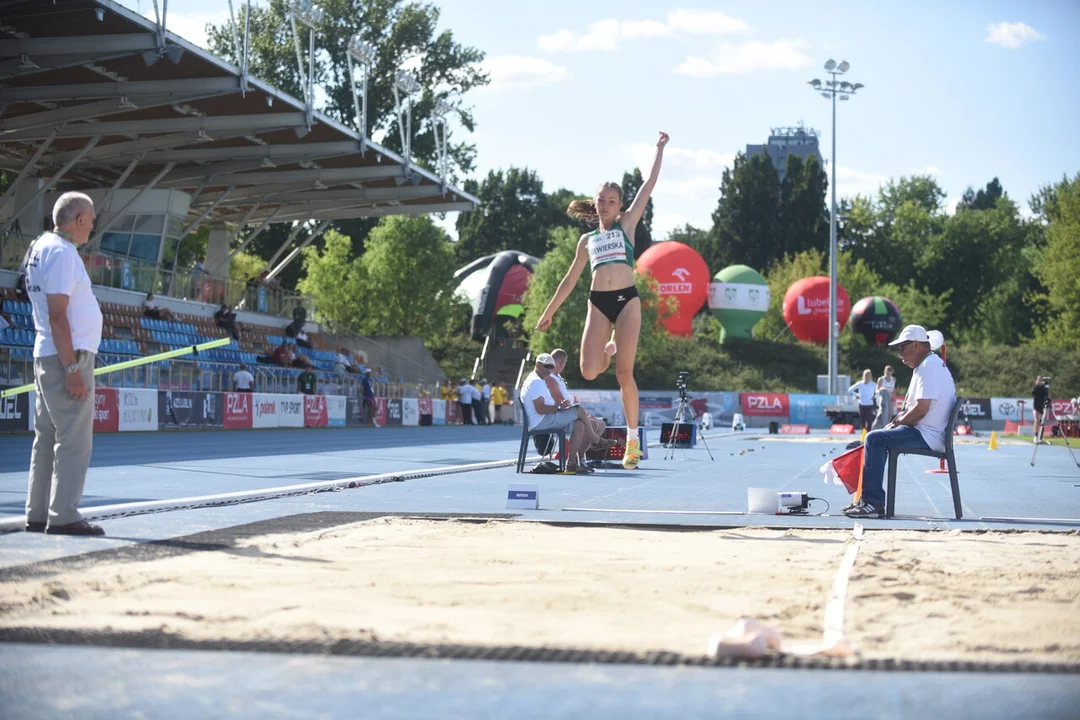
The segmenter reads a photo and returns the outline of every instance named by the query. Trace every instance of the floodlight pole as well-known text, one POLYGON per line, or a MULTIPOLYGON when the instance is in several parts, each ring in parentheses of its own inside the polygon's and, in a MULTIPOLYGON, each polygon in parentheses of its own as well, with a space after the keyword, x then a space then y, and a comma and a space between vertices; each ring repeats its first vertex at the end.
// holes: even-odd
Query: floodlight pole
POLYGON ((351 40, 347 49, 347 54, 349 65, 349 73, 353 97, 357 128, 361 138, 361 155, 365 154, 367 147, 367 134, 368 80, 372 65, 375 59, 375 52, 372 46, 357 36, 351 40), (355 75, 356 65, 360 68, 362 74, 360 87, 358 88, 355 75))
POLYGON ((419 83, 413 77, 402 71, 398 71, 395 76, 393 86, 393 92, 395 100, 395 107, 398 118, 399 132, 401 141, 403 158, 403 174, 408 177, 411 167, 411 158, 412 96, 419 88, 419 83), (404 93, 404 102, 401 98, 404 93))
POLYGON ((835 395, 840 393, 840 389, 837 385, 838 375, 838 335, 837 298, 838 258, 837 227, 838 210, 836 196, 836 105, 838 96, 843 100, 847 100, 864 85, 838 81, 837 76, 846 73, 850 66, 845 60, 838 64, 830 59, 823 68, 832 76, 832 80, 823 85, 817 78, 809 83, 815 91, 819 91, 827 99, 831 99, 832 111, 831 188, 829 249, 830 265, 829 288, 828 368, 828 394, 835 395))

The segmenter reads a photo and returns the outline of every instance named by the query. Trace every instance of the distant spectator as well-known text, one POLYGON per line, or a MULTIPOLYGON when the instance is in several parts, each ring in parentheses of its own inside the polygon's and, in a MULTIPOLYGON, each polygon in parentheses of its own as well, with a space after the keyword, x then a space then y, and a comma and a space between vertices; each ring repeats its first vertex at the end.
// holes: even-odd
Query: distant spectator
POLYGON ((491 392, 491 398, 494 410, 494 423, 500 423, 505 422, 501 416, 501 408, 508 403, 508 392, 502 383, 496 383, 491 392))
POLYGON ((474 381, 470 384, 472 399, 472 407, 474 419, 477 425, 481 425, 485 424, 485 415, 483 405, 482 392, 479 381, 474 381))
POLYGON ((298 392, 309 395, 318 393, 318 378, 309 366, 297 377, 297 386, 298 392))
POLYGON ((205 272, 205 266, 200 259, 195 264, 192 269, 191 276, 191 290, 190 297, 197 301, 201 301, 202 295, 202 279, 205 272))
POLYGON ((234 392, 245 392, 249 393, 253 391, 254 385, 254 377, 249 371, 246 363, 241 363, 240 368, 233 376, 234 392))
POLYGON ((283 341, 269 356, 271 363, 284 367, 291 367, 294 360, 294 356, 290 347, 285 341, 283 341))
POLYGON ((296 333, 296 337, 297 345, 309 349, 313 349, 308 336, 306 332, 301 327, 296 333))
POLYGON ((492 398, 492 387, 487 378, 482 378, 480 382, 481 402, 482 417, 480 421, 484 424, 491 424, 490 409, 492 398))
POLYGON ((146 294, 143 306, 143 315, 148 318, 170 322, 174 321, 175 317, 169 309, 163 307, 159 308, 155 302, 153 292, 146 294))
POLYGON ((228 330, 234 339, 240 341, 241 327, 236 321, 236 313, 229 308, 227 304, 222 304, 219 309, 214 315, 215 324, 219 327, 228 330))
POLYGON ((361 382, 363 398, 363 402, 368 425, 372 427, 376 427, 375 417, 377 412, 377 403, 375 395, 373 382, 371 376, 371 371, 367 370, 361 382))
POLYGON ((345 372, 356 374, 360 374, 361 370, 355 364, 350 351, 346 348, 342 346, 338 348, 337 363, 343 366, 345 372))
POLYGON ((871 431, 876 413, 875 398, 878 388, 877 384, 873 382, 871 369, 865 369, 862 381, 854 384, 849 389, 849 393, 857 394, 859 409, 859 429, 871 431))
POLYGON ((463 425, 469 425, 473 424, 473 396, 474 388, 469 384, 467 379, 463 378, 458 382, 457 395, 457 399, 459 406, 463 425))
POLYGON ((6 329, 13 326, 8 317, 4 313, 0 312, 0 330, 6 329))
POLYGON ((882 429, 891 422, 893 415, 896 380, 893 367, 887 364, 884 368, 884 373, 877 381, 878 407, 874 422, 874 429, 882 429))
POLYGON ((448 379, 444 378, 440 383, 439 394, 440 399, 447 401, 454 401, 456 398, 456 392, 448 379))

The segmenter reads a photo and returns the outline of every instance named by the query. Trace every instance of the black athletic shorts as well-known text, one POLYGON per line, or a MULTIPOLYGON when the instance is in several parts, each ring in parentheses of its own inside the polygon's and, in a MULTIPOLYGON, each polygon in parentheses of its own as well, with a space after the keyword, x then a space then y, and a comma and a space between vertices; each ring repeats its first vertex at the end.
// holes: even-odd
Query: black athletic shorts
POLYGON ((589 301, 613 323, 615 323, 622 309, 634 298, 639 296, 635 286, 630 286, 625 288, 611 291, 589 291, 589 301))

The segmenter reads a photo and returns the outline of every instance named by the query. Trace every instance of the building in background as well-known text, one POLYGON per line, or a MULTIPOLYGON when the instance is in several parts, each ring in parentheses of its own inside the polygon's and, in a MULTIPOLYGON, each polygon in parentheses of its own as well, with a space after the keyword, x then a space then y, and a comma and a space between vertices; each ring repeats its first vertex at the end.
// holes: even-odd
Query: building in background
POLYGON ((822 167, 825 167, 819 149, 818 133, 812 129, 804 128, 801 124, 796 127, 789 127, 771 128, 767 144, 763 145, 746 145, 746 158, 761 154, 767 154, 771 160, 781 180, 785 177, 787 158, 789 154, 796 154, 804 160, 811 155, 816 156, 822 167))

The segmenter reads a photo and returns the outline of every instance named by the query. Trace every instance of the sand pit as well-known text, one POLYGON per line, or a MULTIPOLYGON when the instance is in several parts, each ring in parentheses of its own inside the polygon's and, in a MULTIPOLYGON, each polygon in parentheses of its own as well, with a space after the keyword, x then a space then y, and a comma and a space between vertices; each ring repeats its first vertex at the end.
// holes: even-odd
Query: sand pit
MULTIPOLYGON (((387 641, 549 646, 702 654, 710 634, 727 631, 741 615, 752 615, 799 644, 821 642, 825 606, 835 572, 851 540, 845 531, 748 529, 680 532, 618 528, 558 527, 522 522, 477 523, 383 518, 317 532, 255 537, 218 550, 205 550, 143 562, 98 562, 50 576, 10 579, 0 585, 0 627, 133 630, 162 630, 194 639, 375 639, 387 641)), ((1076 534, 866 532, 848 590, 846 629, 850 640, 868 657, 1080 661, 1080 537, 1076 534)))

